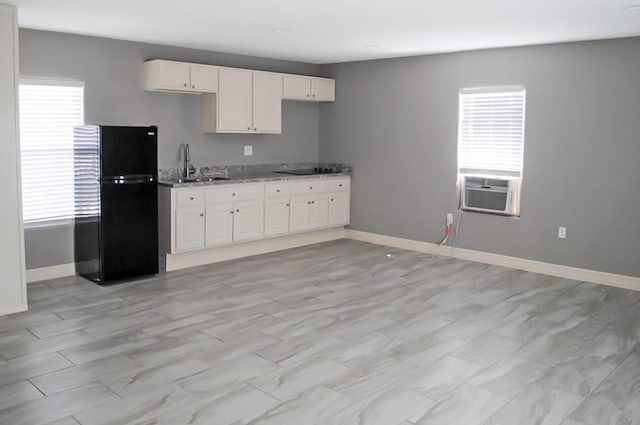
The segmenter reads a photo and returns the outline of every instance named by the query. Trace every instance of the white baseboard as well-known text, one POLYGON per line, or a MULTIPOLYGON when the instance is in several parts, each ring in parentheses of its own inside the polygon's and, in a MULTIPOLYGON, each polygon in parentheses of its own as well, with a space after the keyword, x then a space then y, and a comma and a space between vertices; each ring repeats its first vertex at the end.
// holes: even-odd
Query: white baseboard
POLYGON ((461 259, 500 266, 575 280, 634 290, 640 290, 640 278, 636 277, 548 263, 486 252, 459 248, 441 247, 436 244, 366 232, 347 229, 344 237, 355 240, 431 254, 441 255, 461 259))
POLYGON ((26 272, 26 277, 27 283, 30 283, 45 280, 75 275, 75 263, 67 263, 58 265, 40 268, 32 269, 28 269, 26 272))
POLYGON ((208 264, 231 260, 239 258, 262 254, 323 242, 345 238, 345 229, 341 227, 323 230, 260 240, 224 246, 209 249, 177 254, 168 254, 166 257, 166 271, 171 271, 208 264))
POLYGON ((21 304, 9 307, 4 307, 0 308, 0 316, 8 315, 26 311, 28 310, 28 307, 26 303, 25 304, 21 304))

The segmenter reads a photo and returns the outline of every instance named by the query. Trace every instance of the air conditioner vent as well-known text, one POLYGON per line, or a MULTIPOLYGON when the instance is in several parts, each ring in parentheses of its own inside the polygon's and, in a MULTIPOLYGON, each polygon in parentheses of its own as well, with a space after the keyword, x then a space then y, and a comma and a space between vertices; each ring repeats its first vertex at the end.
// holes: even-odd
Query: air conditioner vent
POLYGON ((519 179, 510 179, 488 178, 476 176, 462 176, 462 208, 465 210, 507 215, 519 215, 519 203, 514 195, 519 184, 519 179))

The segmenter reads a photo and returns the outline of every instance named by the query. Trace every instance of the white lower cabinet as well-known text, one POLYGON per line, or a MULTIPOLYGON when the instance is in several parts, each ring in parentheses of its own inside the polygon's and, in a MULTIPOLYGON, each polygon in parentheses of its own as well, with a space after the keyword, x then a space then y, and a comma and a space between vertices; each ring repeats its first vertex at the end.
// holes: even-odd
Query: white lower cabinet
POLYGON ((233 236, 233 241, 245 241, 259 238, 263 236, 263 212, 262 201, 242 201, 234 203, 233 236))
POLYGON ((261 238, 263 232, 262 219, 262 201, 250 200, 252 201, 241 201, 233 203, 221 203, 211 204, 206 206, 206 220, 205 224, 206 240, 206 246, 208 247, 227 244, 233 242, 237 242, 261 238))
POLYGON ((292 196, 290 202, 290 232, 296 232, 308 229, 310 226, 310 197, 306 195, 299 195, 295 196, 292 196))
POLYGON ((325 193, 311 196, 311 204, 309 213, 310 215, 309 221, 310 225, 310 229, 328 226, 328 195, 325 193))
POLYGON ((234 225, 233 203, 221 203, 217 204, 206 205, 206 220, 205 224, 206 240, 206 246, 213 246, 231 243, 233 240, 233 223, 234 225))
POLYGON ((171 234, 163 237, 165 230, 161 228, 161 246, 165 247, 167 253, 179 253, 258 239, 331 227, 349 225, 350 179, 342 177, 331 179, 306 179, 298 181, 280 181, 264 183, 232 184, 209 187, 161 188, 161 217, 174 217, 169 222, 160 220, 170 226, 171 234))
POLYGON ((289 233, 290 225, 290 202, 289 197, 275 197, 277 198, 265 199, 265 226, 264 230, 265 236, 271 236, 289 233))
POLYGON ((344 191, 342 192, 333 192, 329 194, 329 224, 335 225, 348 224, 350 215, 350 201, 349 192, 344 191))
POLYGON ((175 242, 176 250, 180 251, 198 249, 204 248, 205 238, 205 211, 204 207, 188 207, 184 208, 180 208, 176 210, 176 230, 175 232, 176 238, 175 242))
POLYGON ((328 226, 328 195, 324 192, 323 194, 305 195, 296 195, 291 197, 290 226, 290 232, 296 232, 328 226))

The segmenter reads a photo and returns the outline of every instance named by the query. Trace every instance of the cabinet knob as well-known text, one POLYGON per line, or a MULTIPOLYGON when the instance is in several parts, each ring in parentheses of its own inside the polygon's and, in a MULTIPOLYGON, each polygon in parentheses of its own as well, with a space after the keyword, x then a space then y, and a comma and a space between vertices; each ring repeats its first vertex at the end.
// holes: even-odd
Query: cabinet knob
POLYGON ((306 203, 309 205, 312 203, 309 201, 306 203))
POLYGON ((334 198, 331 198, 330 201, 333 202, 334 200, 334 198))
POLYGON ((231 212, 230 210, 230 214, 234 214, 234 213, 233 209, 231 212))
POLYGON ((203 215, 201 212, 200 217, 204 217, 204 213, 203 215))
POLYGON ((247 127, 247 130, 251 130, 251 127, 247 127))
POLYGON ((254 127, 254 131, 257 131, 257 127, 254 127))
POLYGON ((190 197, 190 200, 193 201, 194 199, 194 197, 190 197))
POLYGON ((309 189, 312 190, 313 188, 313 186, 310 186, 309 189))
POLYGON ((315 204, 315 201, 311 201, 312 204, 315 204))
POLYGON ((232 196, 236 196, 236 193, 232 193, 232 196))
POLYGON ((315 98, 317 96, 314 94, 311 96, 315 98))
POLYGON ((344 185, 340 184, 339 183, 339 187, 342 187, 344 185))
POLYGON ((192 88, 195 88, 195 85, 192 85, 192 88))
POLYGON ((187 83, 184 83, 183 86, 186 87, 188 86, 187 83))
POLYGON ((285 205, 288 207, 291 205, 288 203, 285 205))
POLYGON ((310 97, 310 94, 307 94, 306 97, 310 97))
POLYGON ((236 209, 235 212, 238 213, 239 211, 239 209, 236 209))
POLYGON ((275 190, 279 193, 280 191, 280 189, 275 190))

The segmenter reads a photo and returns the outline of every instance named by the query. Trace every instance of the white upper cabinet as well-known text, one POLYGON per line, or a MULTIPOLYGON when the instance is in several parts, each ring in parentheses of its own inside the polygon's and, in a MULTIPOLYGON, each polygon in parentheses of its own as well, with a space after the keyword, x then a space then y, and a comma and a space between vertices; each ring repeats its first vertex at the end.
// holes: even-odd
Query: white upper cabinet
POLYGON ((190 76, 190 72, 189 65, 185 63, 165 61, 158 61, 153 64, 151 68, 155 71, 154 75, 156 78, 156 87, 163 89, 187 90, 189 88, 190 76))
POLYGON ((285 74, 283 78, 283 99, 293 100, 316 101, 335 101, 335 80, 324 78, 293 75, 287 75, 285 74))
POLYGON ((170 91, 198 93, 216 93, 218 85, 218 67, 209 65, 201 65, 182 62, 159 60, 152 60, 144 63, 144 86, 145 90, 154 91, 170 91))
POLYGON ((286 74, 282 74, 242 69, 164 60, 151 60, 144 63, 144 90, 184 93, 202 94, 202 130, 206 133, 235 133, 282 134, 282 99, 324 102, 335 102, 335 80, 326 78, 286 74))
POLYGON ((310 83, 310 77, 291 75, 284 75, 283 80, 283 99, 296 100, 311 100, 310 83))
POLYGON ((203 97, 203 132, 232 133, 273 133, 278 134, 282 132, 282 114, 281 110, 282 74, 277 74, 229 68, 219 68, 218 96, 208 95, 203 97))
POLYGON ((204 93, 215 93, 218 89, 218 67, 203 65, 190 65, 190 77, 191 89, 204 93))
MULTIPOLYGON (((224 68, 219 69, 219 88, 217 98, 217 132, 236 133, 244 133, 251 132, 252 128, 252 115, 253 111, 252 94, 252 72, 247 70, 224 68)), ((210 119, 214 117, 207 117, 210 119)))
POLYGON ((282 75, 276 74, 257 72, 253 72, 253 131, 259 133, 282 133, 282 101, 281 97, 283 81, 282 75))
POLYGON ((312 100, 319 101, 335 101, 335 80, 331 79, 311 77, 311 94, 312 100))

